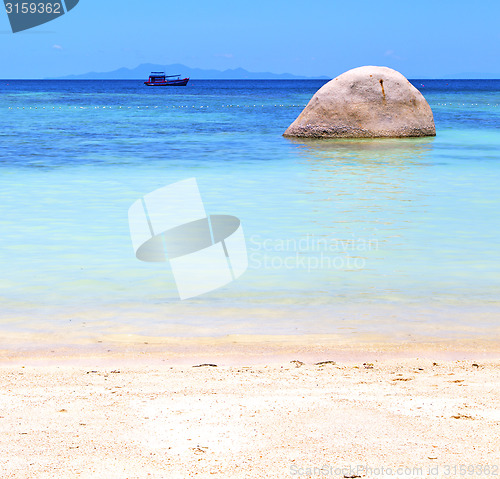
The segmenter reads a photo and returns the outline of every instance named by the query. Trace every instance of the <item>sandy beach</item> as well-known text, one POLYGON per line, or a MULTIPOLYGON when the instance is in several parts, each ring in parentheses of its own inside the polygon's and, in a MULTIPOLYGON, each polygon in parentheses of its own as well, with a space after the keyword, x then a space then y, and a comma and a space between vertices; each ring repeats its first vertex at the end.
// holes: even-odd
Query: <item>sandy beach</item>
POLYGON ((218 339, 172 340, 128 344, 113 342, 49 349, 45 346, 2 350, 0 368, 1 393, 0 408, 0 465, 2 478, 92 478, 277 477, 481 477, 498 475, 500 436, 500 351, 498 344, 485 342, 367 343, 340 344, 338 340, 313 337, 267 338, 227 337, 218 339))

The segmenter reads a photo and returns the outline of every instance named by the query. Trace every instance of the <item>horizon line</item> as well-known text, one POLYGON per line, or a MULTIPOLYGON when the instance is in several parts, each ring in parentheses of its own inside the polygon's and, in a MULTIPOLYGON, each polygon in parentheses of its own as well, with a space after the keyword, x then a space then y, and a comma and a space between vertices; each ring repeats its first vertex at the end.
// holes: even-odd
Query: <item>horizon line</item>
MULTIPOLYGON (((190 77, 190 81, 200 81, 198 80, 207 81, 315 81, 333 79, 337 77, 328 77, 324 76, 316 78, 312 77, 300 78, 196 78, 190 77)), ((119 78, 73 78, 57 77, 55 78, 0 78, 0 81, 144 81, 144 78, 131 78, 127 79, 119 78)), ((498 78, 477 78, 473 77, 463 78, 450 78, 444 77, 440 78, 436 77, 422 77, 408 78, 409 81, 446 81, 480 80, 489 81, 500 81, 500 74, 498 78)), ((77 75, 67 75, 70 76, 79 76, 77 75)))

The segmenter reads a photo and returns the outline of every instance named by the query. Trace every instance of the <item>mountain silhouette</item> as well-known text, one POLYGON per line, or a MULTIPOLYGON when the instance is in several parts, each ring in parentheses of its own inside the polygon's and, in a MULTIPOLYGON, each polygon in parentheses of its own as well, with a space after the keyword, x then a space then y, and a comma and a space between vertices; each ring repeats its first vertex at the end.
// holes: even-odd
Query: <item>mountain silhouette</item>
POLYGON ((174 75, 177 74, 194 79, 288 79, 309 79, 313 78, 322 79, 329 79, 325 76, 311 77, 299 76, 287 73, 278 74, 267 72, 250 72, 242 68, 223 70, 193 68, 180 64, 161 65, 159 64, 146 63, 140 65, 133 69, 123 68, 108 72, 91 72, 83 74, 63 76, 56 79, 64 79, 129 80, 143 80, 148 78, 151 71, 164 71, 168 74, 174 75))

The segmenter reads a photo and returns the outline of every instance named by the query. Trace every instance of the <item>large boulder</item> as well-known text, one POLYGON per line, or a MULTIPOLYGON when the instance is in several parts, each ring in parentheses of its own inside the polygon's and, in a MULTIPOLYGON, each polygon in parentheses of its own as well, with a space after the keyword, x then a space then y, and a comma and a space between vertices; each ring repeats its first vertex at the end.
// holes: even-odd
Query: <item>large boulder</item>
POLYGON ((318 90, 301 113, 285 132, 283 136, 294 137, 333 138, 417 137, 436 135, 432 110, 422 94, 400 73, 387 67, 365 66, 350 70, 330 81, 318 90))

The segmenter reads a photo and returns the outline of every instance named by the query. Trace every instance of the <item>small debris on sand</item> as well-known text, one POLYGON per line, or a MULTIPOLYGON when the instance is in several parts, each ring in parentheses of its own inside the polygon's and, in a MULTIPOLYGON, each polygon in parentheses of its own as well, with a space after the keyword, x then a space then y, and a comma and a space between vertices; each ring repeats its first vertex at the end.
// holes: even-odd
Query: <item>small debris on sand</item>
POLYGON ((316 363, 314 364, 317 366, 334 365, 336 364, 336 362, 331 360, 326 360, 328 361, 324 361, 316 363))
POLYGON ((464 415, 460 413, 459 413, 456 415, 451 416, 451 418, 456 419, 473 419, 473 417, 468 415, 464 415))
POLYGON ((208 449, 208 447, 200 446, 198 444, 198 446, 190 448, 192 450, 196 453, 206 453, 208 449))

